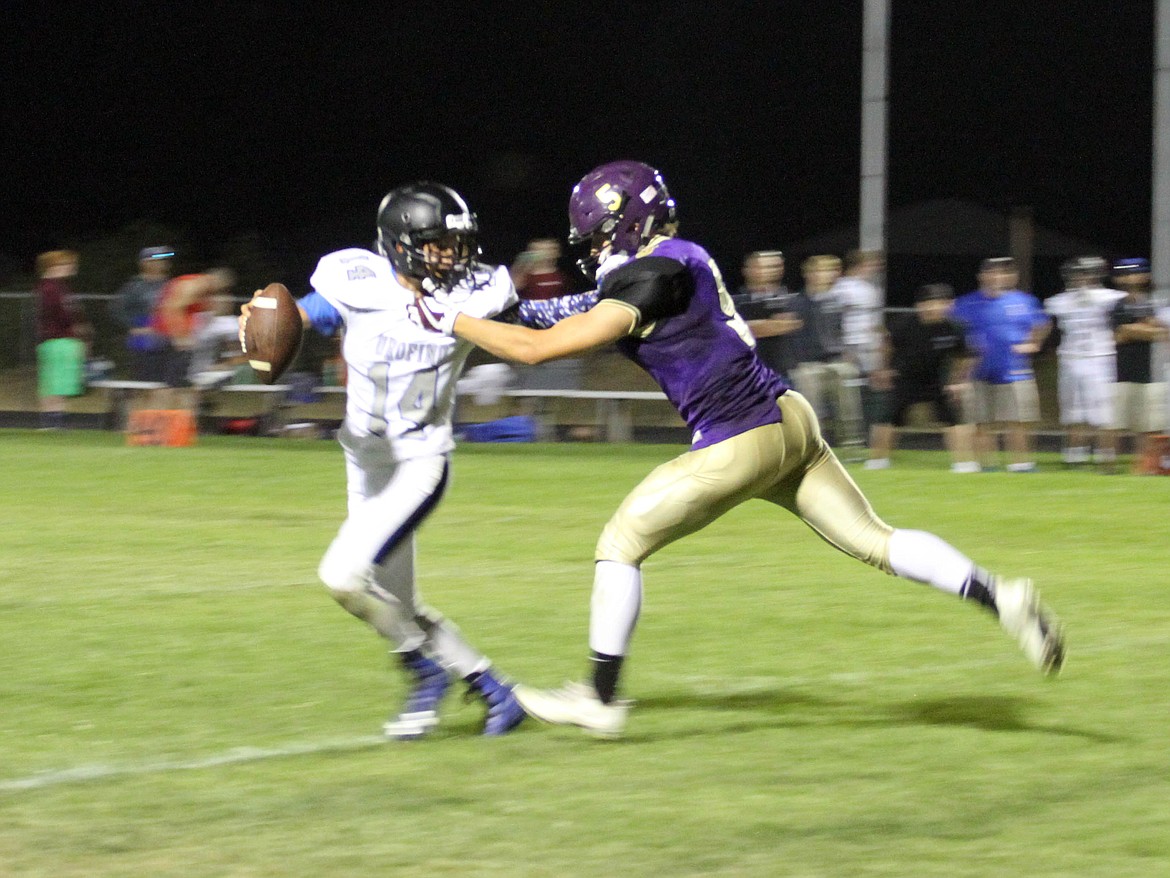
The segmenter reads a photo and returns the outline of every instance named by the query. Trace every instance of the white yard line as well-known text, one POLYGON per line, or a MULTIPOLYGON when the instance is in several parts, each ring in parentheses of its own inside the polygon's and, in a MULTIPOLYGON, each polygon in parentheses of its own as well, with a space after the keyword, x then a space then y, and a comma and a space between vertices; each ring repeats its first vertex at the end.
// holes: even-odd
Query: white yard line
POLYGON ((379 736, 360 737, 294 744, 283 747, 269 748, 240 747, 215 755, 188 761, 163 761, 132 764, 90 764, 54 771, 39 772, 26 777, 0 781, 0 793, 34 790, 55 786, 134 776, 198 770, 266 760, 334 752, 361 750, 386 743, 386 738, 379 736))
MULTIPOLYGON (((259 761, 325 753, 355 751, 381 745, 387 740, 379 735, 303 743, 271 748, 237 747, 223 753, 189 761, 173 760, 124 764, 89 764, 0 781, 0 793, 36 790, 51 787, 136 776, 198 770, 259 761)), ((696 675, 682 677, 643 671, 643 680, 660 680, 673 684, 684 683, 698 694, 742 694, 769 690, 778 686, 798 686, 831 683, 841 685, 871 685, 875 680, 912 678, 921 675, 924 669, 909 665, 876 673, 867 672, 841 673, 812 677, 758 675, 730 678, 696 675)), ((1086 656, 1167 644, 1167 636, 1155 636, 1125 643, 1103 642, 1071 650, 1073 661, 1079 655, 1086 656)), ((933 671, 974 669, 1003 664, 1011 659, 1006 651, 1002 656, 973 659, 932 667, 933 671)))

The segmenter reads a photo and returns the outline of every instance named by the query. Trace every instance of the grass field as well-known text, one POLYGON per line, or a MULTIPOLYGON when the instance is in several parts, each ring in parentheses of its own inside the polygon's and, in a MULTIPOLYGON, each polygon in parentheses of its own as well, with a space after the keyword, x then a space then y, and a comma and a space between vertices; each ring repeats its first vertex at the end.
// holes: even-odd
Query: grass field
MULTIPOLYGON (((647 564, 647 598, 625 686, 638 701, 625 740, 611 743, 529 723, 499 741, 479 738, 480 709, 451 697, 442 731, 424 743, 382 743, 376 734, 402 689, 377 638, 334 604, 315 581, 316 564, 343 514, 342 458, 332 442, 209 439, 192 449, 126 449, 113 434, 0 432, 0 876, 159 876, 1142 876, 1170 875, 1170 720, 1169 480, 1073 473, 950 475, 940 455, 902 453, 891 471, 855 475, 891 524, 932 529, 992 569, 1032 575, 1068 625, 1071 655, 1061 680, 1043 681, 984 613, 931 590, 885 577, 831 551, 795 520, 751 503, 647 564)), ((460 448, 451 494, 420 534, 419 568, 424 593, 512 676, 548 686, 583 672, 593 540, 625 491, 678 448, 565 445, 460 448)))

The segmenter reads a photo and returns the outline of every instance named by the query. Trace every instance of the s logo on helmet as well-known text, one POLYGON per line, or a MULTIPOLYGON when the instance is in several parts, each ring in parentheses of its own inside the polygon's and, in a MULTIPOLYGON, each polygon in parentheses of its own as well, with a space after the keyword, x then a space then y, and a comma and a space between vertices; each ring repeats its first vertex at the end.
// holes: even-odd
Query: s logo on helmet
POLYGON ((616 212, 620 209, 623 198, 622 193, 614 188, 611 184, 606 183, 595 191, 595 196, 606 208, 609 212, 616 212))

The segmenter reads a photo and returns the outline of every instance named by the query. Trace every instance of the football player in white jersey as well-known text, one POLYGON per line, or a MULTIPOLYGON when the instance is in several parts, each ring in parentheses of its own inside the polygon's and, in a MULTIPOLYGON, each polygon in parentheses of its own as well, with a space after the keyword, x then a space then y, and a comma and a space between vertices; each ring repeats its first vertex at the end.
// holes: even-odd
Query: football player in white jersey
POLYGON ((1066 289, 1045 301, 1045 310, 1056 319, 1062 336, 1058 349, 1058 388, 1061 425, 1067 430, 1064 459, 1067 464, 1089 463, 1090 447, 1096 432, 1097 444, 1096 457, 1108 471, 1113 468, 1116 454, 1116 435, 1112 430, 1116 347, 1110 312, 1124 293, 1103 287, 1102 282, 1106 268, 1104 260, 1092 255, 1069 260, 1062 268, 1066 289))
MULTIPOLYGON (((473 345, 422 329, 407 317, 422 296, 453 304, 480 317, 495 317, 518 300, 507 269, 478 264, 477 219, 457 192, 440 184, 421 182, 394 189, 382 201, 378 215, 377 253, 353 247, 323 256, 310 280, 314 291, 298 302, 305 325, 329 335, 344 324, 343 354, 347 367, 346 415, 338 436, 346 456, 348 515, 320 563, 318 574, 335 599, 349 612, 370 624, 390 645, 411 680, 404 708, 384 725, 385 735, 403 740, 424 736, 438 724, 438 708, 454 677, 462 678, 486 705, 485 735, 503 735, 525 717, 509 686, 494 673, 488 660, 465 641, 455 626, 421 602, 414 580, 415 531, 439 502, 448 483, 456 382, 473 345)), ((240 327, 251 308, 245 304, 240 327)))

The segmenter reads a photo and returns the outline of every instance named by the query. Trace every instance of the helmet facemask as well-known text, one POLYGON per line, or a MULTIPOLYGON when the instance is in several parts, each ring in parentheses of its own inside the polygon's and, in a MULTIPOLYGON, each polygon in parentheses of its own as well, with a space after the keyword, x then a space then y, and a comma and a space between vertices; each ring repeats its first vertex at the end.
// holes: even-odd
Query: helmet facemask
POLYGON ((613 254, 613 230, 617 222, 612 218, 606 218, 599 227, 591 233, 583 235, 571 232, 569 239, 570 246, 582 254, 575 262, 580 271, 589 279, 594 279, 599 265, 613 254))
POLYGON ((438 289, 450 290, 475 270, 480 252, 475 231, 453 231, 427 230, 422 232, 402 234, 396 242, 387 242, 379 238, 380 248, 384 251, 394 248, 392 260, 405 274, 422 282, 424 292, 431 293, 438 289))

